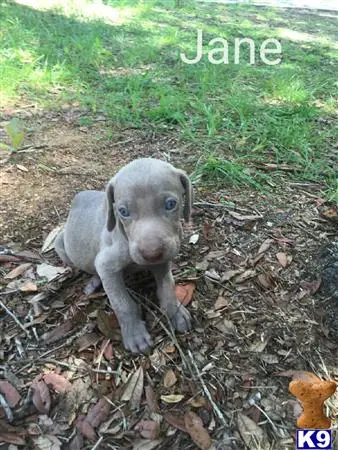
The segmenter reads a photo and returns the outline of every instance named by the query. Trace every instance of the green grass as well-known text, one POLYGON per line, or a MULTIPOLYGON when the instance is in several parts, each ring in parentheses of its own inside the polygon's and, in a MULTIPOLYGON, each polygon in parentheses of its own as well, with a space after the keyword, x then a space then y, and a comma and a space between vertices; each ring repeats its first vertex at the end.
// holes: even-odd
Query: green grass
MULTIPOLYGON (((260 187, 266 184, 267 176, 255 168, 258 161, 294 165, 298 170, 291 177, 325 183, 326 194, 333 200, 337 195, 337 180, 332 155, 337 132, 332 119, 336 113, 337 80, 336 69, 337 45, 334 40, 337 24, 337 19, 283 10, 245 6, 207 5, 186 0, 184 8, 176 9, 172 0, 117 1, 107 0, 103 20, 77 10, 72 1, 67 0, 64 7, 53 10, 40 10, 14 3, 0 1, 0 101, 3 106, 21 101, 34 102, 45 108, 57 108, 65 102, 78 102, 88 109, 88 115, 103 111, 116 126, 150 127, 174 133, 183 139, 196 142, 196 162, 199 173, 212 177, 216 174, 224 182, 260 187), (241 64, 211 65, 205 57, 196 65, 186 65, 179 58, 180 50, 194 55, 197 28, 203 29, 205 41, 221 36, 229 42, 229 61, 233 61, 233 38, 250 37, 256 42, 256 51, 264 39, 273 37, 281 40, 283 55, 281 64, 274 66, 263 65, 256 57, 256 65, 247 64, 248 52, 242 49, 241 64)), ((268 175, 278 177, 278 172, 268 175)))

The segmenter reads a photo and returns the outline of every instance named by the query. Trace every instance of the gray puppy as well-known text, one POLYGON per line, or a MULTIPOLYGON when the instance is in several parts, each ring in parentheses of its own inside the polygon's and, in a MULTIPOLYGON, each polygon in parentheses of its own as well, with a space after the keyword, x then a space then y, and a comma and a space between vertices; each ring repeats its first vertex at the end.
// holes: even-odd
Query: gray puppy
POLYGON ((90 295, 101 282, 119 322, 125 348, 134 352, 145 352, 151 344, 151 338, 142 319, 139 307, 128 293, 123 278, 123 269, 134 263, 151 271, 155 279, 161 309, 170 319, 174 328, 181 333, 190 330, 190 316, 187 310, 177 302, 174 281, 171 271, 171 262, 178 252, 182 235, 181 216, 188 222, 190 218, 193 196, 191 183, 186 173, 161 160, 149 158, 141 158, 133 161, 120 170, 109 182, 105 192, 93 191, 85 191, 75 195, 64 230, 56 237, 55 250, 64 262, 94 275, 85 292, 90 295))

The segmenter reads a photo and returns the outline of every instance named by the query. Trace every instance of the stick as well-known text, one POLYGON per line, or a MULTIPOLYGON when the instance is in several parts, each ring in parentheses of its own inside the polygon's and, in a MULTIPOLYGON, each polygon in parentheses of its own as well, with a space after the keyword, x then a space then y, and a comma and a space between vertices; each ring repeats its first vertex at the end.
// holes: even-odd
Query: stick
POLYGON ((209 390, 206 385, 201 373, 199 371, 195 361, 192 354, 190 350, 188 350, 188 354, 196 372, 196 374, 200 381, 202 385, 204 391, 210 402, 215 413, 223 425, 226 425, 226 421, 221 411, 213 400, 209 390))
POLYGON ((7 314, 13 318, 13 319, 22 330, 24 331, 28 338, 30 338, 30 334, 28 330, 24 327, 16 316, 6 307, 2 301, 0 301, 0 306, 5 310, 7 314))

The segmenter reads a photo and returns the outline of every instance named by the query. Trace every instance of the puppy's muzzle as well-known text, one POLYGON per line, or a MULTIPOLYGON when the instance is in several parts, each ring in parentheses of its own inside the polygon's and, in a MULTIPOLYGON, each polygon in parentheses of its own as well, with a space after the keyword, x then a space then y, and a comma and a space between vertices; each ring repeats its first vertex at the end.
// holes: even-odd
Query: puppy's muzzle
POLYGON ((164 258, 165 254, 165 248, 163 243, 159 242, 151 245, 147 244, 145 245, 141 244, 138 249, 140 254, 145 261, 150 264, 154 264, 162 262, 164 258))

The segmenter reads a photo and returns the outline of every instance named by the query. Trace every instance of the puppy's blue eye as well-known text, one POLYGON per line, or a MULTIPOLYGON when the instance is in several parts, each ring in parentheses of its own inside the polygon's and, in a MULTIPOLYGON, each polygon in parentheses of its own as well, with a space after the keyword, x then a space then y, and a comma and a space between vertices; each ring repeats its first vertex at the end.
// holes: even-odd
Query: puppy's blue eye
POLYGON ((167 199, 165 202, 165 208, 167 211, 171 211, 171 210, 175 209, 176 205, 177 205, 177 201, 174 199, 167 199))
POLYGON ((119 207, 118 210, 119 214, 123 217, 126 218, 130 216, 130 214, 127 208, 122 206, 123 207, 119 207))

